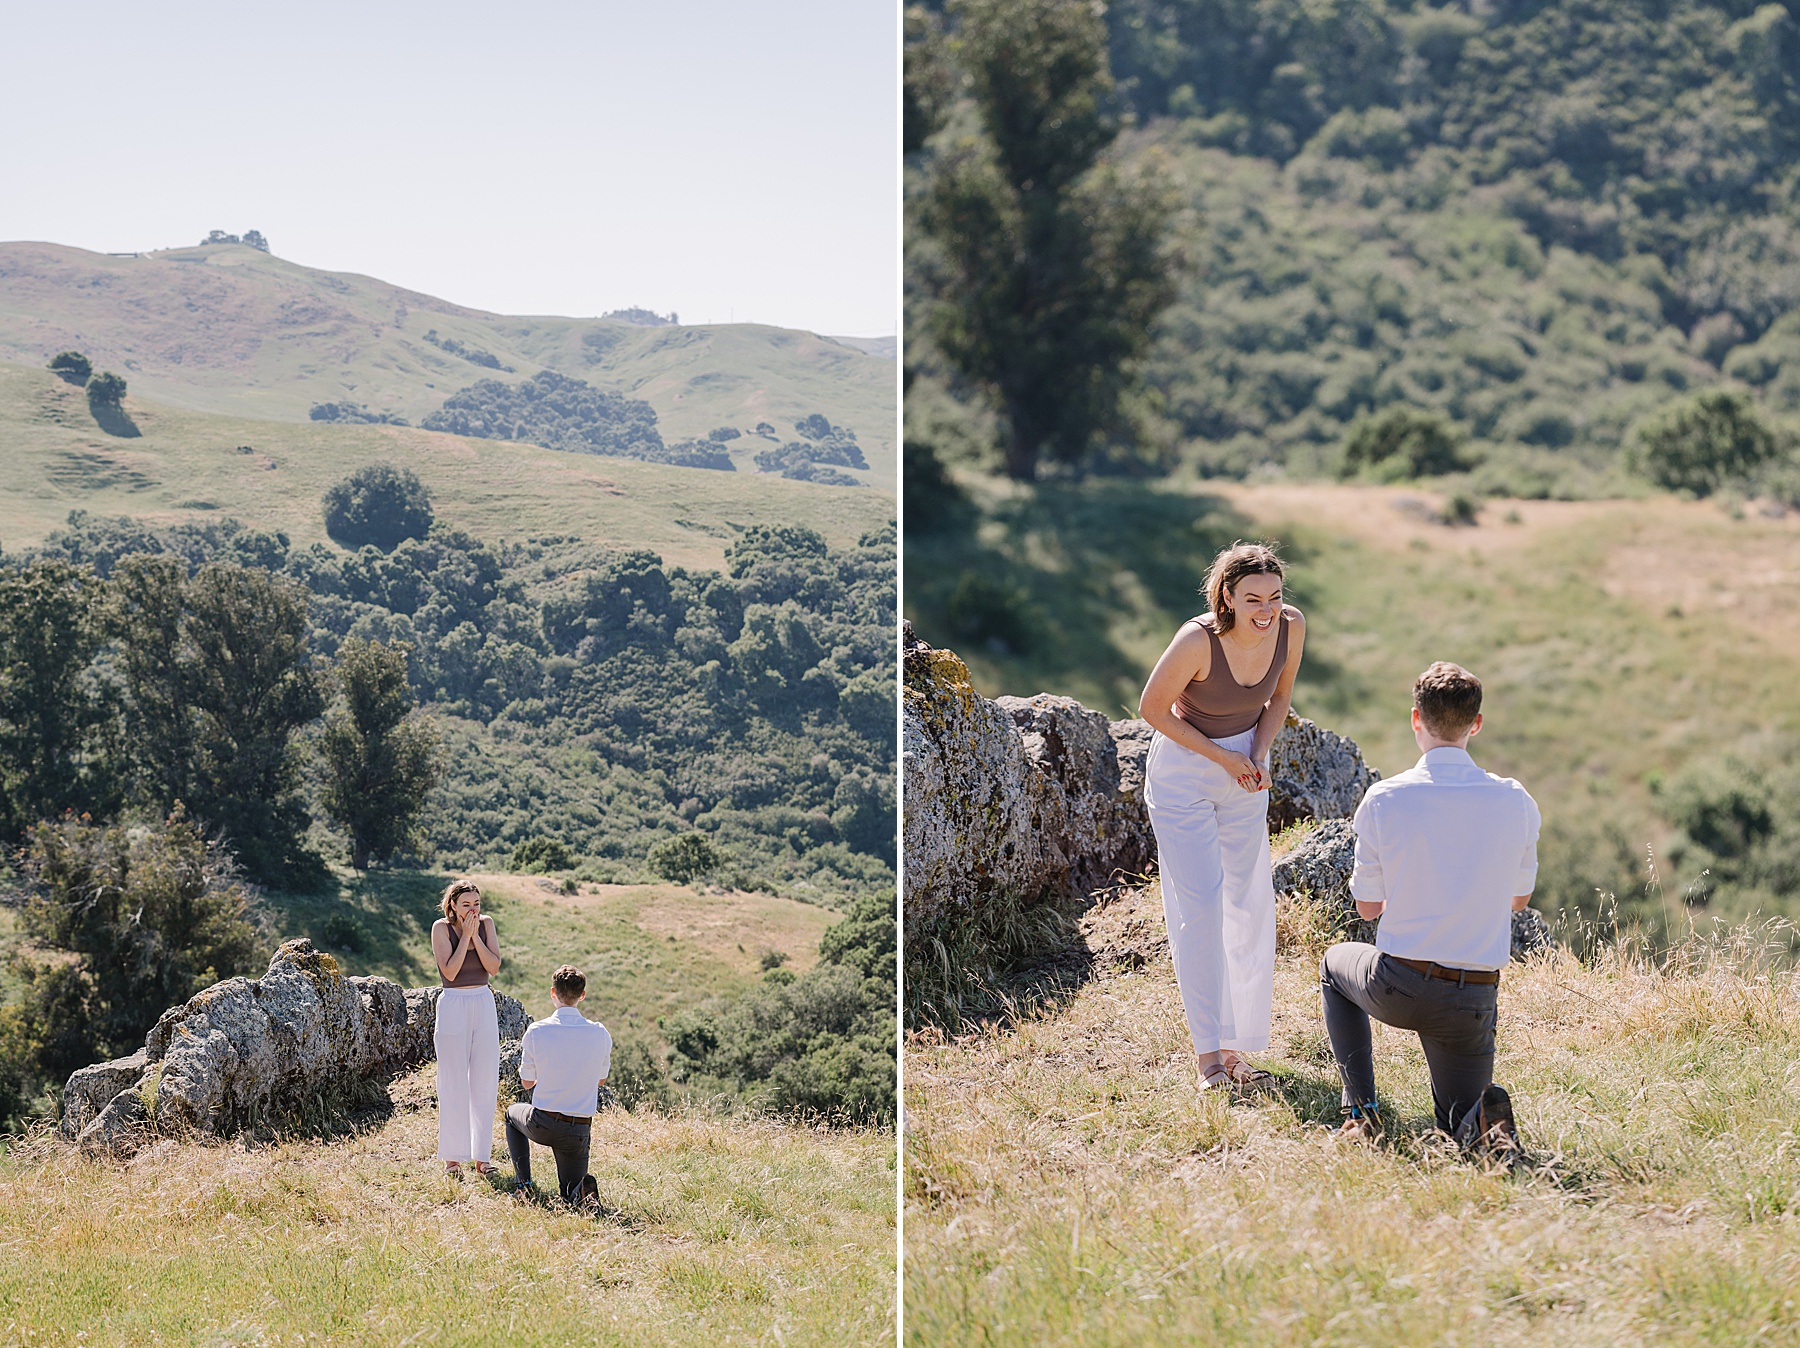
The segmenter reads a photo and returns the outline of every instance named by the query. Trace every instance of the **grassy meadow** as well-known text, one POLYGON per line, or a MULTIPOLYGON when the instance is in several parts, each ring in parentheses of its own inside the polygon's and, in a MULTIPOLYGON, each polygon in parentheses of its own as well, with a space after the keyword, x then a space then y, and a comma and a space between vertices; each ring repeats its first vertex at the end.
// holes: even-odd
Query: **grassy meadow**
POLYGON ((1392 1123, 1382 1147, 1332 1144, 1339 1092, 1317 1001, 1318 942, 1290 908, 1284 915, 1271 1050, 1257 1059, 1277 1074, 1274 1089, 1255 1097, 1197 1096, 1192 1051, 1165 947, 1143 950, 1143 931, 1161 932, 1161 898, 1153 884, 1089 915, 1085 928, 1101 974, 1084 985, 1043 988, 1019 1021, 950 1038, 915 1035, 907 1051, 906 1334, 910 1343, 1340 1345, 1727 1344, 1800 1342, 1800 1171, 1800 983, 1773 954, 1787 941, 1766 928, 1697 939, 1655 958, 1624 942, 1584 965, 1564 950, 1511 969, 1502 982, 1496 1079, 1510 1087, 1528 1156, 1516 1172, 1487 1170, 1446 1152, 1432 1140, 1429 1087, 1416 1036, 1376 1026, 1376 1077, 1392 1123))
MULTIPOLYGON (((1277 539, 1292 565, 1287 593, 1308 615, 1307 651, 1295 697, 1295 710, 1356 739, 1371 763, 1388 776, 1417 758, 1406 720, 1412 677, 1434 658, 1458 660, 1485 679, 1487 724, 1473 748, 1483 766, 1524 780, 1545 810, 1540 908, 1599 911, 1599 890, 1644 905, 1652 864, 1669 836, 1653 791, 1685 765, 1738 752, 1767 753, 1800 727, 1800 520, 1663 497, 1586 502, 1490 501, 1470 527, 1436 522, 1444 502, 1428 489, 1295 483, 1142 482, 1105 479, 1027 487, 969 473, 957 479, 969 498, 937 531, 907 538, 907 612, 923 639, 957 649, 985 695, 1060 692, 1116 717, 1134 714, 1143 679, 1181 620, 1205 609, 1196 591, 1213 552, 1238 538, 1277 539)), ((1676 894, 1692 877, 1660 873, 1657 882, 1676 894)), ((1748 917, 1727 905, 1701 919, 1748 917)))
MULTIPOLYGON (((589 975, 589 992, 583 1011, 618 1032, 635 1030, 656 1042, 658 1018, 713 997, 732 997, 760 981, 764 955, 785 955, 782 967, 801 973, 814 965, 821 935, 837 916, 827 909, 759 892, 705 890, 668 884, 626 885, 581 884, 575 894, 562 893, 559 882, 532 876, 478 874, 486 913, 494 918, 501 942, 502 967, 492 984, 522 1001, 534 1018, 549 1014, 549 975, 561 964, 574 963, 589 975)), ((448 875, 397 870, 344 876, 336 892, 268 896, 267 919, 277 940, 305 934, 332 952, 348 975, 383 975, 409 988, 437 982, 430 947, 430 931, 448 875), (346 920, 357 933, 359 950, 332 936, 346 920)))
POLYGON ((134 439, 103 434, 88 411, 84 394, 43 369, 0 363, 0 455, 9 469, 0 483, 0 546, 12 550, 40 541, 77 509, 165 524, 231 517, 260 528, 285 532, 299 546, 326 541, 320 501, 327 487, 371 461, 386 460, 413 469, 432 492, 436 517, 488 543, 550 534, 657 552, 668 564, 710 569, 721 567, 724 547, 747 526, 802 517, 835 545, 846 545, 893 517, 893 496, 886 491, 816 485, 750 472, 726 473, 559 452, 512 442, 470 439, 404 427, 259 420, 186 409, 129 394, 124 405, 142 434, 134 439))
MULTIPOLYGON (((653 405, 666 438, 698 437, 721 425, 747 431, 767 419, 786 437, 796 419, 817 412, 856 432, 871 467, 855 474, 880 490, 895 482, 894 362, 813 334, 746 323, 643 327, 616 320, 503 316, 474 310, 365 276, 316 270, 247 247, 220 244, 119 258, 47 243, 0 243, 0 271, 8 280, 0 304, 0 359, 39 367, 60 349, 74 348, 127 378, 135 392, 159 403, 256 421, 304 422, 315 403, 346 401, 417 423, 451 394, 485 378, 519 383, 545 367, 653 405), (513 369, 492 369, 441 349, 451 341, 513 369)), ((767 441, 732 442, 741 474, 767 441)))
MULTIPOLYGON (((85 1160, 71 1146, 40 1136, 0 1155, 0 1342, 10 1345, 370 1345, 767 1344, 879 1344, 893 1341, 894 1139, 892 1132, 836 1130, 690 1114, 604 1112, 595 1122, 591 1165, 604 1207, 598 1218, 515 1197, 501 1144, 495 1159, 508 1178, 448 1180, 435 1160, 436 1116, 430 1067, 394 1083, 392 1112, 346 1140, 210 1145, 164 1140, 126 1163, 85 1160)), ((553 1164, 540 1147, 533 1166, 553 1164)))

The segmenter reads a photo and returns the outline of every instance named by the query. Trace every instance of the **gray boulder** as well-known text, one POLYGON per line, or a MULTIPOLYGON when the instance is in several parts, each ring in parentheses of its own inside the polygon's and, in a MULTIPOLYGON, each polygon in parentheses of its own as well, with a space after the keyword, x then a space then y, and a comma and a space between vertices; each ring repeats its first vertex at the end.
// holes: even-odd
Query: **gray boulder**
POLYGON ((138 1085, 149 1066, 149 1057, 143 1048, 127 1057, 93 1065, 78 1070, 68 1078, 62 1097, 62 1117, 58 1128, 62 1136, 69 1139, 77 1138, 111 1102, 123 1092, 138 1085))
POLYGON ((1269 825, 1274 833, 1304 819, 1339 820, 1351 818, 1369 787, 1381 775, 1365 763, 1355 742, 1290 712, 1272 744, 1269 759, 1271 782, 1269 825))
POLYGON ((80 1131, 77 1141, 84 1153, 122 1155, 131 1153, 149 1133, 150 1116, 145 1106, 141 1089, 135 1085, 120 1092, 80 1131))
MULTIPOLYGON (((431 1037, 438 988, 404 990, 384 978, 346 978, 332 958, 303 937, 283 944, 260 979, 232 978, 213 985, 161 1016, 138 1055, 77 1071, 65 1089, 64 1135, 97 1146, 128 1129, 219 1134, 282 1112, 336 1083, 391 1074, 435 1055, 431 1037)), ((518 1039, 530 1020, 521 1004, 496 991, 502 1038, 518 1039)))

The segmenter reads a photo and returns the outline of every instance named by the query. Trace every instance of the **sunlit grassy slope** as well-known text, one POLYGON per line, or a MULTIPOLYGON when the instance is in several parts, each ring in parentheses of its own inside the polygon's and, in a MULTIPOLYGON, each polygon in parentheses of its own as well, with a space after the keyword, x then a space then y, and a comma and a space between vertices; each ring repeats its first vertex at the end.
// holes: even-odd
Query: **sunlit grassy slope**
MULTIPOLYGON (((655 1043, 658 1018, 713 997, 732 997, 760 980, 764 955, 786 955, 783 967, 802 972, 815 962, 820 935, 837 915, 818 907, 762 893, 709 892, 673 885, 581 885, 578 894, 563 894, 555 883, 530 876, 476 875, 501 938, 502 967, 493 985, 522 1000, 533 1017, 549 1014, 549 975, 561 964, 574 963, 590 977, 586 1013, 617 1031, 639 1029, 655 1043)), ((271 895, 268 906, 279 938, 305 934, 332 950, 348 974, 379 974, 409 987, 437 983, 428 937, 447 875, 398 871, 347 878, 336 892, 307 896, 271 895), (360 951, 328 937, 327 919, 352 920, 362 934, 360 951)))
POLYGON ((1490 502, 1474 527, 1448 527, 1425 518, 1443 504, 1435 495, 1409 489, 1318 485, 1152 484, 1101 480, 1030 488, 966 477, 975 506, 943 531, 906 541, 906 606, 921 636, 963 654, 984 694, 1062 692, 1116 716, 1134 714, 1143 679, 1181 620, 1205 608, 1195 591, 1214 551, 1238 538, 1278 539, 1292 566, 1288 594, 1308 615, 1307 647, 1295 709, 1354 738, 1384 775, 1408 767, 1417 756, 1406 721, 1412 678, 1433 659, 1457 660, 1485 679, 1487 725, 1472 748, 1483 766, 1521 778, 1544 806, 1551 909, 1643 885, 1649 854, 1665 837, 1650 785, 1700 757, 1760 746, 1800 727, 1800 518, 1736 517, 1721 503, 1653 500, 1490 502))
POLYGON ((1272 1092, 1245 1102, 1195 1094, 1193 1055, 1165 949, 1145 951, 1144 933, 1163 929, 1155 888, 1130 894, 1088 920, 1102 964, 1133 945, 1150 958, 1135 972, 1120 964, 1015 1026, 936 1043, 916 1038, 907 1051, 906 1335, 911 1344, 1628 1345, 1800 1343, 1800 1169, 1800 983, 1763 962, 1755 934, 1694 943, 1657 962, 1615 948, 1587 968, 1565 953, 1510 970, 1502 982, 1496 1076, 1511 1089, 1529 1158, 1516 1173, 1488 1172, 1433 1144, 1428 1082, 1416 1037, 1377 1027, 1376 1078, 1394 1125, 1388 1146, 1334 1147, 1320 1125, 1337 1123, 1338 1086, 1318 1008, 1317 946, 1284 948, 1277 965, 1272 1092))
MULTIPOLYGON (((869 459, 868 483, 889 488, 895 480, 895 362, 814 334, 750 324, 647 327, 595 319, 505 316, 476 311, 361 275, 319 271, 242 246, 218 245, 119 258, 46 243, 0 243, 0 359, 39 367, 60 349, 73 348, 126 377, 135 392, 166 404, 267 421, 303 421, 313 403, 349 401, 418 422, 450 394, 483 378, 521 381, 546 368, 652 404, 667 439, 699 436, 720 425, 747 430, 765 419, 791 439, 795 419, 816 412, 855 431, 869 459), (511 373, 478 366, 425 340, 434 329, 439 342, 457 341, 515 368, 511 373)), ((752 439, 731 444, 743 470, 768 442, 752 439)))
MULTIPOLYGON (((394 1085, 395 1114, 355 1137, 249 1146, 162 1141, 127 1164, 83 1160, 66 1144, 40 1139, 0 1158, 0 1342, 23 1345, 434 1345, 701 1344, 875 1345, 893 1340, 894 1138, 891 1132, 830 1131, 741 1119, 603 1112, 595 1123, 591 1164, 605 1210, 597 1219, 513 1197, 503 1145, 495 1157, 507 1178, 446 1180, 435 1158, 436 1118, 430 1067, 394 1085)), ((534 1166, 553 1164, 540 1148, 534 1166)))
POLYGON ((557 533, 620 547, 651 548, 672 565, 717 568, 728 541, 749 524, 804 521, 840 547, 894 516, 891 491, 797 483, 766 474, 686 469, 387 426, 260 420, 173 407, 130 393, 125 404, 142 436, 122 439, 102 432, 87 409, 84 393, 43 370, 0 363, 0 547, 12 549, 40 540, 76 508, 163 523, 228 517, 287 534, 298 544, 325 540, 320 500, 327 486, 371 461, 388 460, 414 469, 432 492, 438 518, 488 541, 557 533))

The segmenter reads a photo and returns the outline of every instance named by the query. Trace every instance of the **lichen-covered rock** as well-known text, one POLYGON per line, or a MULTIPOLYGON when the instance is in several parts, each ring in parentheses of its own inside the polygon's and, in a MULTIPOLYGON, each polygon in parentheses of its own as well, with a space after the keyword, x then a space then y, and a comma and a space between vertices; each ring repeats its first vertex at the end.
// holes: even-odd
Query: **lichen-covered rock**
MULTIPOLYGON (((432 1032, 438 988, 404 990, 384 978, 346 978, 332 958, 301 937, 281 946, 261 979, 232 978, 210 986, 160 1017, 140 1055, 76 1072, 65 1089, 64 1134, 86 1138, 123 1097, 149 1082, 154 1095, 131 1121, 131 1128, 218 1133, 290 1107, 335 1082, 385 1075, 434 1056, 432 1032)), ((520 1002, 496 991, 502 1038, 519 1039, 530 1020, 520 1002)), ((117 1104, 118 1117, 94 1136, 113 1136, 133 1106, 117 1104)))
POLYGON ((137 1086, 142 1080, 149 1066, 146 1050, 140 1049, 128 1057, 92 1065, 78 1070, 69 1077, 62 1096, 62 1117, 58 1126, 62 1137, 72 1140, 79 1136, 111 1102, 123 1092, 137 1086))
POLYGON ((915 638, 906 626, 902 761, 904 802, 905 914, 908 934, 928 929, 956 907, 968 907, 997 892, 1031 902, 1061 890, 1066 877, 1066 853, 1059 847, 1045 848, 1045 840, 1060 838, 1067 821, 1063 798, 1050 777, 1027 757, 1022 739, 1009 716, 974 690, 965 664, 951 652, 936 650, 915 638))
POLYGON ((1115 729, 1124 726, 1127 743, 1147 754, 1149 743, 1135 732, 1144 722, 1109 723, 1104 716, 1067 697, 1043 694, 1026 699, 1004 695, 993 704, 1011 720, 1019 735, 1027 761, 1048 777, 1062 803, 1062 833, 1041 839, 1047 861, 1061 873, 1061 887, 1081 898, 1112 881, 1116 872, 1141 873, 1156 854, 1143 792, 1142 753, 1137 760, 1132 786, 1126 786, 1115 729))
POLYGON ((1304 819, 1335 820, 1350 819, 1371 784, 1381 775, 1365 763, 1355 742, 1291 713, 1272 744, 1269 759, 1271 783, 1269 825, 1276 832, 1304 819))
POLYGON ((134 1084, 120 1092, 78 1133, 77 1141, 84 1153, 94 1154, 128 1155, 150 1131, 150 1118, 139 1089, 140 1082, 134 1084))

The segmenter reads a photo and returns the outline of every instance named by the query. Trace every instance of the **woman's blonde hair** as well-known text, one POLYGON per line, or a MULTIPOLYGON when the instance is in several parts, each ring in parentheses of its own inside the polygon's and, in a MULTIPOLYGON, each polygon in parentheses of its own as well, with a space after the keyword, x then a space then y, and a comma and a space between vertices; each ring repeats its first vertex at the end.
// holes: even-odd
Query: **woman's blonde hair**
POLYGON ((454 907, 455 900, 464 893, 473 892, 479 897, 481 893, 478 885, 466 878, 449 883, 442 897, 441 906, 444 919, 447 923, 455 924, 454 907))
POLYGON ((1242 580, 1253 575, 1272 575, 1278 579, 1284 579, 1284 566, 1272 547, 1262 543, 1246 543, 1240 540, 1219 553, 1208 570, 1202 593, 1206 598, 1219 633, 1229 632, 1235 622, 1235 611, 1225 602, 1228 594, 1242 580))

